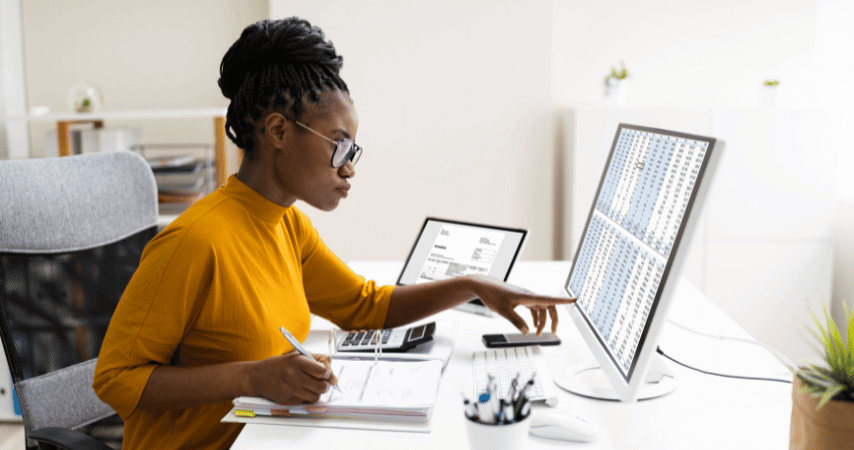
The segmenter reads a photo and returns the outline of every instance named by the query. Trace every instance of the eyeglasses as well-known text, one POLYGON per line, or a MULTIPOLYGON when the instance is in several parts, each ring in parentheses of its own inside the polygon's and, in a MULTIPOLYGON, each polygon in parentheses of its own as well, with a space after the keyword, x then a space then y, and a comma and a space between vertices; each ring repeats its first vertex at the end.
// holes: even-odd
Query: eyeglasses
POLYGON ((339 168, 343 166, 350 160, 354 167, 361 156, 363 149, 350 139, 344 138, 340 140, 333 140, 314 130, 302 123, 286 116, 284 117, 314 134, 335 145, 336 147, 331 159, 331 164, 333 168, 339 168))

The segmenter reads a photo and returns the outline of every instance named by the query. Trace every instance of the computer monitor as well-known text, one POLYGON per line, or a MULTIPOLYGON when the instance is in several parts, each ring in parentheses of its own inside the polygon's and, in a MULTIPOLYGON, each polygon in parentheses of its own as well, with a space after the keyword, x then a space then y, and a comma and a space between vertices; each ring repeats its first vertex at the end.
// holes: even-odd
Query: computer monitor
POLYGON ((619 124, 601 180, 565 286, 566 294, 579 300, 566 308, 597 361, 574 364, 563 373, 554 374, 555 381, 563 388, 581 395, 629 402, 663 395, 675 389, 676 382, 656 354, 657 340, 673 296, 687 248, 723 145, 722 141, 713 138, 625 124, 619 124), (603 376, 607 379, 606 390, 590 381, 603 376))

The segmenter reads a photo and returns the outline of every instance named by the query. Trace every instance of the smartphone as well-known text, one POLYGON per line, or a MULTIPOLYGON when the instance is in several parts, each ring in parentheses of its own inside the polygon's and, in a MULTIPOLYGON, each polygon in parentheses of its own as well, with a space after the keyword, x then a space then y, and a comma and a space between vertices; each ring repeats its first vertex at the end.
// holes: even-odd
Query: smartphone
POLYGON ((538 345, 544 346, 549 345, 558 345, 562 342, 554 333, 543 333, 540 337, 534 333, 530 333, 526 335, 519 333, 514 334, 489 334, 483 335, 482 339, 485 346, 489 348, 499 348, 538 345))

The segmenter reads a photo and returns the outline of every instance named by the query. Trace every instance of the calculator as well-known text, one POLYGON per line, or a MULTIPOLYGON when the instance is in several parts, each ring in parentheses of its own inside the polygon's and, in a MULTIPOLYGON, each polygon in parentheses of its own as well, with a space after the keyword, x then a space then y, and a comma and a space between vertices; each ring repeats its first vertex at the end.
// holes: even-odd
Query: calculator
POLYGON ((404 329, 400 328, 377 330, 369 330, 365 332, 352 331, 337 340, 337 352, 375 352, 376 332, 381 333, 379 339, 382 352, 404 352, 418 345, 432 340, 436 326, 435 322, 404 329))

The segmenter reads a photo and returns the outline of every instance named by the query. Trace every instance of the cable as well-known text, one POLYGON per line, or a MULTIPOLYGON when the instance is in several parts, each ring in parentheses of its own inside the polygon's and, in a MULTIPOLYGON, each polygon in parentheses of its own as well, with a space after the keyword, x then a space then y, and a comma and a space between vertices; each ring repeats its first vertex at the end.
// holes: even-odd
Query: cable
POLYGON ((721 336, 703 333, 692 329, 678 323, 668 318, 668 322, 687 331, 701 336, 713 338, 721 340, 728 340, 756 345, 764 348, 774 355, 778 359, 791 371, 795 372, 798 370, 796 365, 793 362, 780 352, 774 348, 766 344, 753 340, 738 338, 721 336))
POLYGON ((729 378, 742 379, 746 380, 769 381, 786 383, 791 384, 793 381, 780 379, 771 378, 755 377, 751 377, 735 375, 723 374, 712 372, 707 371, 693 367, 676 360, 670 356, 666 354, 659 347, 655 350, 661 355, 670 360, 680 365, 685 367, 705 374, 729 378))

